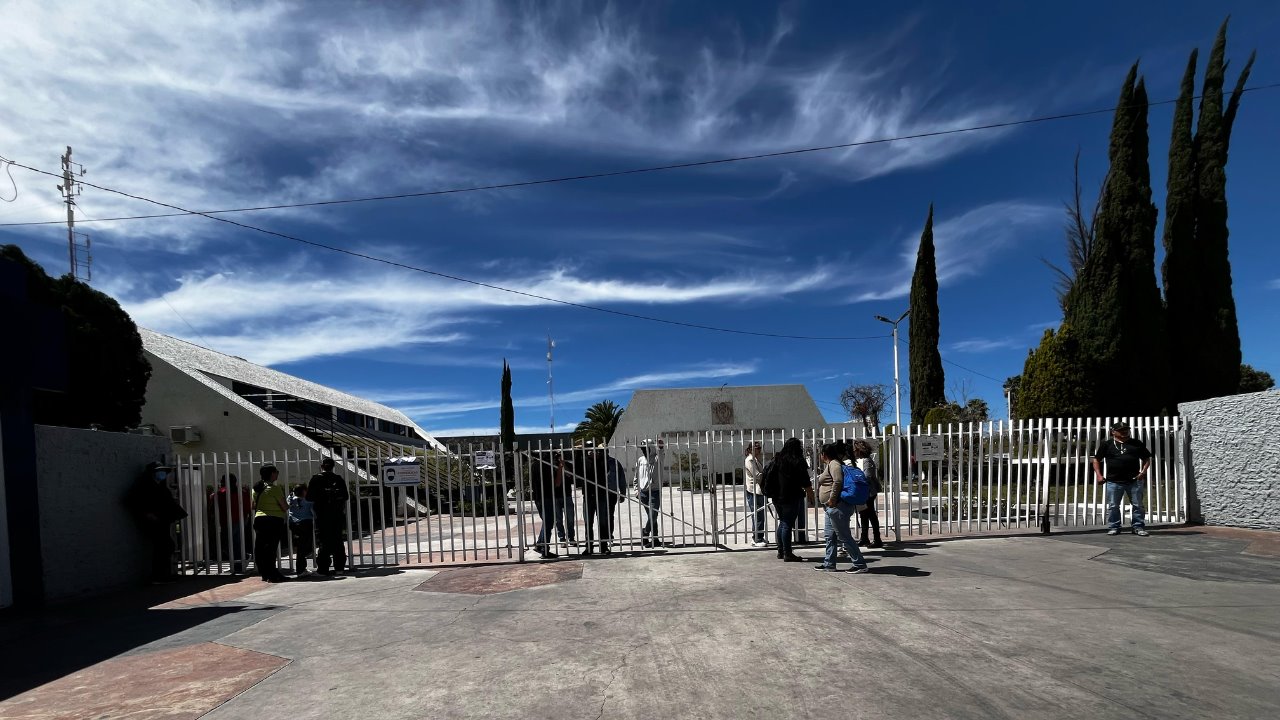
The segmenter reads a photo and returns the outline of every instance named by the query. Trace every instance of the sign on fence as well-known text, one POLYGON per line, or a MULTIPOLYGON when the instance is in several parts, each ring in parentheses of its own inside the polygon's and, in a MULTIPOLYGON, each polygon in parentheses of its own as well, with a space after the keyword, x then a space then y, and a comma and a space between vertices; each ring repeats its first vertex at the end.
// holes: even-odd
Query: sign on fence
POLYGON ((482 470, 496 469, 495 456, 495 451, 491 450, 478 450, 473 452, 474 458, 474 463, 475 469, 482 470))
POLYGON ((384 464, 382 470, 382 478, 384 486, 411 486, 416 485, 422 480, 421 465, 417 460, 405 462, 392 460, 384 464))
POLYGON ((916 462, 929 461, 937 461, 945 459, 944 442, 944 438, 936 436, 915 436, 915 445, 914 454, 916 462))

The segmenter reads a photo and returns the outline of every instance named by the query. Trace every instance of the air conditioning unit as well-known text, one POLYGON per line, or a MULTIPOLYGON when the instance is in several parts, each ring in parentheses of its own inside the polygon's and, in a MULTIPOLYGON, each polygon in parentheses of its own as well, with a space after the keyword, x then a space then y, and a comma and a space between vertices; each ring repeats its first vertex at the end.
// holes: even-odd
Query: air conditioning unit
POLYGON ((171 442, 183 445, 200 441, 200 434, 199 429, 193 426, 170 426, 169 431, 171 442))

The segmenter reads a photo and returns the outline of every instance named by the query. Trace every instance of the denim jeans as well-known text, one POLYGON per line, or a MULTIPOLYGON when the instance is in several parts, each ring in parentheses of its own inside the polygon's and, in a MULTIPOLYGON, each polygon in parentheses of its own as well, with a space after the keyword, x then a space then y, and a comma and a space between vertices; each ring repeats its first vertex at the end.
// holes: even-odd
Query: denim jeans
POLYGON ((755 542, 765 542, 766 520, 766 506, 767 500, 764 495, 753 493, 748 490, 745 496, 749 513, 751 513, 753 521, 752 529, 755 542))
POLYGON ((637 497, 645 512, 642 530, 642 539, 658 539, 660 534, 660 522, 659 518, 661 506, 661 490, 640 491, 637 497))
POLYGON ((1112 529, 1120 529, 1122 524, 1121 511, 1120 505, 1123 497, 1127 492, 1132 506, 1132 527, 1137 528, 1145 527, 1145 509, 1143 504, 1144 482, 1142 478, 1127 482, 1106 481, 1105 486, 1105 494, 1107 506, 1107 517, 1108 527, 1112 529))
POLYGON ((553 496, 546 497, 535 497, 535 507, 542 525, 535 541, 535 548, 541 552, 547 549, 551 539, 551 531, 556 522, 557 512, 559 508, 559 501, 553 496))
POLYGON ((825 507, 826 521, 825 521, 826 539, 824 565, 830 568, 835 568, 837 564, 837 543, 843 545, 855 567, 866 567, 866 561, 853 540, 850 525, 851 520, 856 510, 854 505, 840 501, 835 508, 825 507))
POLYGON ((779 503, 775 499, 774 503, 778 518, 775 534, 778 552, 779 556, 785 557, 792 554, 792 531, 804 501, 788 503, 779 503))

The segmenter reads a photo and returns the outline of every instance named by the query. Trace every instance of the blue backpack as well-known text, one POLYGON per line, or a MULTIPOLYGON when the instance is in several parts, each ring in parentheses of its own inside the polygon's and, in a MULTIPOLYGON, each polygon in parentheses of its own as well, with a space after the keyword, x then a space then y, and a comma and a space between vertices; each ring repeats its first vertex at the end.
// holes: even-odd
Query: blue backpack
POLYGON ((869 502, 871 488, 866 476, 859 468, 849 465, 842 465, 843 481, 840 497, 841 501, 855 505, 865 505, 869 502))

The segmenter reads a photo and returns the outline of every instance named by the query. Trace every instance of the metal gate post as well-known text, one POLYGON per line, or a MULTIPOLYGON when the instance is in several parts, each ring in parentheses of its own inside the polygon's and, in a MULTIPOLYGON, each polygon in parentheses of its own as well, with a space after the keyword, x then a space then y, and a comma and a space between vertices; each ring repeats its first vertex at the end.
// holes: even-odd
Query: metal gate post
POLYGON ((892 444, 886 458, 890 465, 888 476, 890 489, 889 505, 893 516, 893 530, 896 542, 901 542, 901 510, 900 505, 903 469, 901 454, 902 450, 899 432, 899 428, 895 426, 893 434, 885 436, 886 440, 892 439, 892 444))

